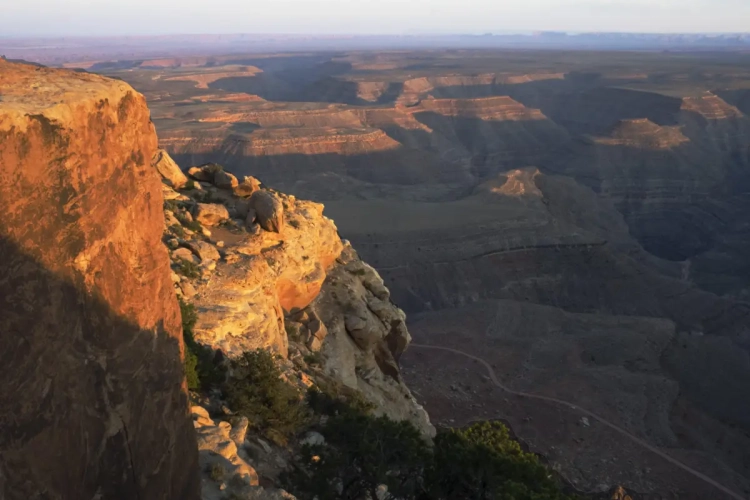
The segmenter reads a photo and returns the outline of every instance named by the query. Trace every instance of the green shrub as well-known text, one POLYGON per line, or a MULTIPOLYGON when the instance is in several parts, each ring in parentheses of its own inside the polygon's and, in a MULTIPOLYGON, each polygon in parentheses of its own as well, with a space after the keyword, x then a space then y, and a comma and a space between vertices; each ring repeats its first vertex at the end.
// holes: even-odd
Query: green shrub
POLYGON ((390 498, 417 499, 424 491, 424 468, 430 464, 430 453, 428 445, 424 438, 414 426, 406 422, 397 422, 386 417, 376 417, 355 411, 345 411, 330 418, 321 431, 327 441, 324 445, 304 446, 298 459, 282 478, 286 488, 303 500, 316 498, 320 500, 378 498, 377 491, 379 484, 387 485, 390 498))
POLYGON ((183 332, 183 336, 185 347, 184 364, 187 383, 190 390, 199 390, 201 385, 197 370, 198 364, 198 357, 195 351, 195 342, 193 336, 193 328, 197 320, 197 316, 194 306, 186 303, 180 300, 180 306, 183 332))
POLYGON ((339 382, 322 375, 316 376, 316 386, 309 388, 307 396, 307 403, 311 410, 317 414, 332 416, 345 412, 349 412, 353 411, 358 413, 367 414, 371 412, 374 408, 373 404, 366 400, 361 392, 346 386, 339 382))
POLYGON ((523 451, 518 442, 512 439, 507 428, 501 422, 482 422, 465 429, 456 429, 438 433, 433 451, 433 465, 427 473, 427 483, 429 487, 429 497, 438 499, 467 498, 509 500, 562 500, 572 498, 565 495, 546 467, 540 463, 536 455, 523 451))
MULTIPOLYGON (((549 471, 534 454, 524 452, 502 423, 490 422, 479 423, 463 430, 450 430, 439 433, 431 449, 423 436, 412 424, 369 415, 344 404, 339 406, 320 429, 325 438, 324 445, 304 446, 295 460, 281 478, 285 488, 302 500, 318 500, 376 498, 378 485, 387 485, 389 497, 410 500, 443 500, 466 499, 497 500, 573 500, 564 493, 549 471)), ((332 396, 320 393, 314 397, 327 399, 331 403, 332 396)))
POLYGON ((193 333, 193 329, 198 320, 198 316, 194 305, 187 303, 180 299, 180 307, 184 334, 188 337, 190 342, 194 344, 193 333))
POLYGON ((192 190, 196 188, 195 181, 191 179, 189 179, 182 189, 185 190, 192 190))
POLYGON ((184 239, 186 235, 184 230, 182 226, 177 224, 170 226, 170 230, 177 236, 184 239))
POLYGON ((231 362, 232 376, 223 384, 223 393, 230 407, 235 411, 245 416, 270 439, 279 444, 283 443, 307 424, 309 415, 298 390, 281 379, 281 374, 271 353, 263 349, 244 353, 241 357, 231 362))
POLYGON ((209 471, 209 475, 212 480, 216 482, 222 482, 226 475, 226 471, 224 467, 219 463, 213 463, 210 467, 209 471))
POLYGON ((188 278, 195 279, 200 278, 201 274, 199 265, 187 260, 181 259, 179 260, 177 271, 183 275, 188 278))
POLYGON ((172 211, 173 213, 178 211, 179 209, 180 211, 180 205, 174 200, 165 200, 164 205, 164 209, 167 210, 172 211))
POLYGON ((208 389, 222 383, 226 375, 224 369, 215 362, 215 354, 211 348, 202 346, 195 341, 193 331, 198 318, 194 305, 186 303, 180 299, 180 306, 182 318, 183 336, 185 347, 185 369, 188 388, 195 391, 208 389))
POLYGON ((200 233, 202 232, 202 226, 199 222, 194 220, 195 219, 190 219, 186 217, 184 213, 176 212, 175 217, 179 220, 183 227, 195 232, 200 233))
POLYGON ((285 329, 288 339, 294 341, 299 342, 303 340, 301 335, 302 331, 302 327, 299 324, 287 321, 285 321, 285 329))
POLYGON ((194 221, 186 221, 183 225, 183 226, 192 231, 198 233, 202 233, 203 229, 202 225, 197 221, 193 220, 194 221))
POLYGON ((310 366, 314 366, 321 365, 323 361, 322 356, 319 352, 312 352, 304 357, 305 363, 310 366))
POLYGON ((226 198, 223 197, 219 195, 208 192, 204 195, 203 200, 203 202, 207 203, 211 203, 222 204, 226 202, 226 198))
POLYGON ((186 343, 184 365, 187 384, 190 390, 200 390, 201 385, 197 370, 198 364, 198 357, 192 349, 188 348, 186 343))

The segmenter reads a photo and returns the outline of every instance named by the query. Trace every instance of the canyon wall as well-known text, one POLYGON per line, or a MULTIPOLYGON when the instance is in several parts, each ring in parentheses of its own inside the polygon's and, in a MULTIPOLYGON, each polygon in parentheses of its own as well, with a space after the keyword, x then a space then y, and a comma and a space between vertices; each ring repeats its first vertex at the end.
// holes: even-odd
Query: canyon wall
POLYGON ((163 228, 162 195, 157 173, 149 165, 158 143, 144 98, 123 82, 92 75, 10 63, 0 59, 0 255, 0 358, 6 374, 0 389, 0 497, 11 499, 45 498, 50 499, 193 499, 199 496, 196 443, 184 383, 180 315, 170 278, 168 257, 161 243, 163 228))
MULTIPOLYGON (((409 328, 418 344, 438 344, 488 359, 508 387, 565 399, 590 410, 604 413, 650 443, 688 454, 695 470, 706 470, 739 491, 750 491, 749 407, 743 392, 750 378, 749 360, 750 284, 748 201, 750 154, 749 73, 740 59, 660 54, 534 54, 441 51, 433 53, 302 55, 245 60, 263 70, 262 75, 216 79, 205 89, 165 84, 153 78, 166 72, 129 71, 121 74, 153 98, 155 121, 164 148, 184 167, 215 160, 237 175, 256 175, 274 189, 323 203, 342 235, 381 276, 395 302, 410 315, 409 328)), ((588 437, 590 466, 578 462, 580 443, 567 426, 529 418, 523 407, 502 397, 487 398, 481 381, 470 391, 457 382, 467 365, 451 374, 448 361, 416 348, 402 355, 403 375, 437 423, 454 427, 475 418, 506 418, 518 433, 580 484, 596 489, 607 476, 646 492, 676 492, 672 472, 642 475, 627 462, 652 469, 652 460, 631 453, 608 473, 595 468, 612 461, 613 436, 588 437), (537 436, 547 429, 552 435, 543 446, 537 436)), ((356 330, 358 321, 345 315, 340 337, 329 324, 324 354, 356 330)), ((367 364, 389 372, 389 359, 375 356, 367 364)), ((679 479, 680 498, 692 498, 690 483, 679 479)), ((328 284, 339 275, 335 267, 326 274, 328 284)), ((350 367, 340 373, 357 385, 350 367)), ((323 284, 321 297, 336 301, 323 284)))
POLYGON ((260 187, 257 179, 246 177, 242 183, 215 164, 189 170, 193 178, 193 188, 174 191, 166 187, 166 242, 171 250, 176 291, 187 302, 195 306, 196 316, 194 339, 199 344, 221 353, 221 357, 236 358, 256 349, 266 349, 279 355, 282 365, 304 375, 307 384, 329 380, 357 391, 374 406, 374 412, 399 420, 408 420, 428 436, 435 432, 425 411, 417 403, 401 377, 398 360, 411 342, 403 311, 391 302, 391 296, 378 272, 361 260, 349 242, 340 239, 335 222, 325 216, 323 205, 260 187), (265 211, 258 200, 268 200, 275 208, 275 212, 265 211), (203 216, 203 212, 222 215, 214 220, 203 216))

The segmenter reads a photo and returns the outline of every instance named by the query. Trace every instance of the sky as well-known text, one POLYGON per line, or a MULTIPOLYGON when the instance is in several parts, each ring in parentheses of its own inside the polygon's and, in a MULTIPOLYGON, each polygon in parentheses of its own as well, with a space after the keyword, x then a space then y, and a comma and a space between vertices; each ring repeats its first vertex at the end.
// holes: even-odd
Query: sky
POLYGON ((413 34, 498 33, 512 31, 556 30, 574 32, 596 31, 682 33, 709 32, 750 32, 750 0, 0 0, 0 36, 144 35, 202 33, 371 34, 413 34))

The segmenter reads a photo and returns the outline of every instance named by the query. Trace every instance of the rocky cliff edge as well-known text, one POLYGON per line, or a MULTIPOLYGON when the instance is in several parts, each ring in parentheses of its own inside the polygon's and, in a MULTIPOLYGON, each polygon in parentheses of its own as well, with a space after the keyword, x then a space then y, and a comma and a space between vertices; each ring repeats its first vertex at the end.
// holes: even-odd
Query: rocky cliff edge
MULTIPOLYGON (((417 403, 401 379, 397 361, 412 340, 406 327, 404 313, 390 301, 390 294, 377 272, 359 258, 348 242, 340 240, 335 223, 323 215, 324 206, 263 188, 255 178, 247 177, 240 181, 216 164, 189 169, 191 179, 179 193, 168 187, 172 174, 164 174, 166 243, 170 249, 175 272, 173 278, 178 294, 196 306, 198 319, 194 331, 196 341, 231 359, 256 348, 270 349, 281 355, 290 365, 305 370, 312 356, 319 360, 324 374, 351 388, 359 390, 375 407, 377 412, 399 420, 409 420, 429 436, 435 433, 426 413, 417 403)), ((155 156, 155 162, 168 162, 168 155, 162 151, 155 156)))
POLYGON ((0 356, 5 373, 0 389, 0 499, 126 498, 157 499, 198 498, 196 439, 189 413, 181 359, 182 341, 178 304, 170 280, 169 258, 160 242, 163 230, 160 179, 149 164, 158 143, 144 98, 125 83, 93 75, 11 63, 0 59, 0 326, 0 356))

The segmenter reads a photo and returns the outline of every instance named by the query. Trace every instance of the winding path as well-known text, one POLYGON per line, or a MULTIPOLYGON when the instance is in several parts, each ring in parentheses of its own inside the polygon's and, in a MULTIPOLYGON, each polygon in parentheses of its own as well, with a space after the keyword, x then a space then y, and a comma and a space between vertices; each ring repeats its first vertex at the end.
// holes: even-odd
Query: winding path
POLYGON ((419 344, 410 344, 410 348, 431 349, 445 351, 466 357, 481 363, 486 369, 493 384, 502 390, 512 395, 559 404, 581 413, 623 435, 644 448, 652 452, 678 467, 713 486, 724 493, 737 500, 748 500, 702 473, 682 463, 643 440, 635 436, 622 428, 587 410, 567 401, 551 397, 515 391, 502 384, 491 365, 483 359, 453 348, 419 344))

